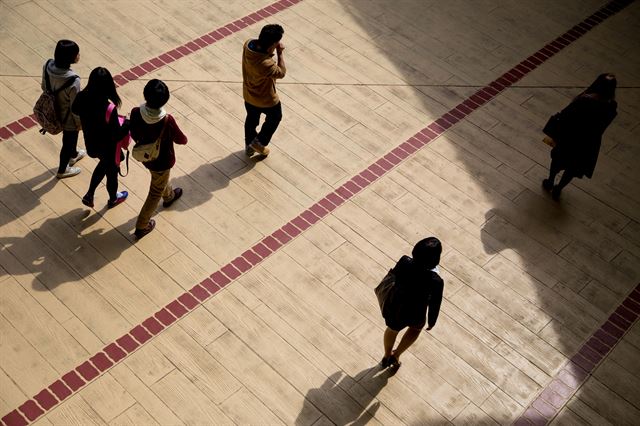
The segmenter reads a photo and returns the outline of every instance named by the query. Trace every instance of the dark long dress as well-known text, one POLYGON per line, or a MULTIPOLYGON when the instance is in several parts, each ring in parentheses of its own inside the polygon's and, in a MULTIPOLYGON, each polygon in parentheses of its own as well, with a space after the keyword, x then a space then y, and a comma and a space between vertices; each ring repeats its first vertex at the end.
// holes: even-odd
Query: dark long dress
POLYGON ((617 114, 617 103, 613 101, 603 101, 591 94, 582 94, 572 101, 560 114, 560 135, 556 139, 557 146, 551 150, 551 157, 560 170, 565 170, 575 177, 581 178, 585 176, 592 177, 598 158, 603 133, 617 114))

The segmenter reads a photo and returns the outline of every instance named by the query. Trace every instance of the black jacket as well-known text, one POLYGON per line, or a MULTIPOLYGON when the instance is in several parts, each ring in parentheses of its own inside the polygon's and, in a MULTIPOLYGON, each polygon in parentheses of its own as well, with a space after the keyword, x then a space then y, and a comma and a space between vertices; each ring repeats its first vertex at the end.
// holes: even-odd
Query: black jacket
POLYGON ((575 99, 565 108, 561 111, 559 120, 560 134, 556 141, 556 147, 551 151, 552 158, 560 164, 562 168, 568 170, 576 177, 592 177, 598 158, 603 133, 617 114, 617 105, 615 101, 605 102, 591 95, 582 94, 575 99))
POLYGON ((89 156, 102 159, 112 159, 115 164, 115 158, 116 143, 124 137, 129 131, 129 123, 126 119, 121 127, 118 118, 117 108, 114 109, 107 124, 106 119, 106 113, 109 100, 103 99, 98 100, 91 98, 87 91, 81 91, 76 97, 71 108, 72 112, 80 117, 86 146, 89 156))

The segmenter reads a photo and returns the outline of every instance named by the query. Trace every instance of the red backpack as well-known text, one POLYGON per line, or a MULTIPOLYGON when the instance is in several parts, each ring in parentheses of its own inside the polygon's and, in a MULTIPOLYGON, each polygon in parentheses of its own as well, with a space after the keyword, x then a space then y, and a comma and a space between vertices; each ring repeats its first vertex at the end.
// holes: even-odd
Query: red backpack
POLYGON ((46 89, 42 93, 36 102, 33 109, 36 121, 41 126, 40 133, 42 134, 49 133, 54 135, 63 131, 63 126, 56 107, 56 97, 58 93, 72 85, 79 76, 74 76, 67 79, 61 87, 54 91, 52 90, 47 69, 48 65, 52 60, 48 60, 44 68, 46 89))

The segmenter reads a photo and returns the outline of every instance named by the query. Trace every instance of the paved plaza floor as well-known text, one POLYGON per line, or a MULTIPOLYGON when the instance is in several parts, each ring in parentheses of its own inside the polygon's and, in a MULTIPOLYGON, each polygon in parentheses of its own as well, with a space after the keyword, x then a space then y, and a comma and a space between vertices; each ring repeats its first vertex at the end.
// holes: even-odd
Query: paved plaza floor
POLYGON ((593 0, 187 0, 0 0, 0 418, 3 426, 26 425, 404 424, 408 425, 477 424, 636 425, 640 423, 640 123, 640 2, 593 0), (131 193, 126 203, 108 211, 106 188, 98 188, 94 210, 81 205, 96 160, 83 159, 79 177, 55 179, 61 136, 41 135, 29 114, 40 92, 41 65, 52 56, 57 39, 74 39, 80 46, 81 61, 74 66, 85 84, 92 68, 104 65, 116 76, 125 113, 142 102, 142 89, 150 78, 164 79, 172 93, 167 107, 190 140, 178 148, 172 183, 184 189, 184 196, 170 208, 157 210, 157 229, 140 241, 133 239, 134 223, 148 191, 149 175, 137 161, 119 185, 131 193), (444 244, 441 269, 446 291, 437 325, 409 348, 398 371, 381 370, 383 323, 373 290, 390 267, 420 239, 435 234, 444 244), (544 122, 605 71, 618 75, 618 116, 606 132, 593 179, 574 180, 556 202, 540 187, 549 165, 549 147, 541 142, 544 122), (277 84, 285 115, 265 160, 248 159, 243 153, 243 106, 240 61, 243 41, 257 36, 264 23, 280 23, 285 29, 287 76, 277 84))

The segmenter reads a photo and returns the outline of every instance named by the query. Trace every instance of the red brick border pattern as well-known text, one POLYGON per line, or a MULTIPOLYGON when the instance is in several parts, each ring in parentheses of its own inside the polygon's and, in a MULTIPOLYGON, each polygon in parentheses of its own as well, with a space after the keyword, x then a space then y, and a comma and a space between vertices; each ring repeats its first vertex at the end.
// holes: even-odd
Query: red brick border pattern
MULTIPOLYGON (((635 0, 613 0, 590 16, 469 97, 319 201, 238 257, 186 292, 109 345, 2 418, 1 422, 6 426, 24 426, 34 421, 121 361, 166 328, 211 297, 241 275, 249 270, 382 176, 419 149, 438 137, 449 128, 492 99, 597 25, 635 0)), ((241 28, 275 13, 303 0, 282 0, 277 3, 184 45, 119 75, 118 82, 121 86, 151 70, 151 66, 159 67, 203 47, 204 42, 210 44, 237 31, 241 28)), ((574 357, 564 372, 577 380, 581 377, 571 370, 575 366, 586 374, 590 365, 595 366, 597 353, 603 356, 602 351, 606 342, 601 340, 597 333, 607 333, 606 341, 620 338, 620 325, 631 324, 638 315, 638 288, 618 309, 604 326, 594 334, 593 343, 574 357)), ((542 398, 533 412, 528 409, 523 416, 523 421, 536 423, 540 418, 532 415, 546 409, 549 404, 542 398)), ((549 388, 558 395, 564 395, 566 382, 555 380, 549 388)))
POLYGON ((515 422, 516 426, 546 425, 556 416, 578 389, 606 356, 610 352, 637 320, 640 313, 640 285, 639 283, 618 308, 612 313, 604 324, 594 333, 588 339, 576 353, 515 422))
MULTIPOLYGON (((208 46, 242 29, 269 17, 298 3, 303 0, 280 0, 264 8, 188 42, 168 52, 162 54, 143 63, 113 76, 117 86, 122 86, 172 62, 208 46)), ((0 141, 8 139, 38 125, 33 114, 31 114, 0 128, 0 141)))

